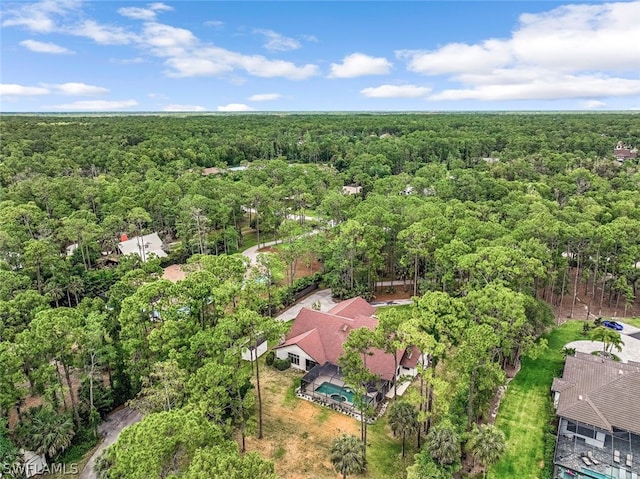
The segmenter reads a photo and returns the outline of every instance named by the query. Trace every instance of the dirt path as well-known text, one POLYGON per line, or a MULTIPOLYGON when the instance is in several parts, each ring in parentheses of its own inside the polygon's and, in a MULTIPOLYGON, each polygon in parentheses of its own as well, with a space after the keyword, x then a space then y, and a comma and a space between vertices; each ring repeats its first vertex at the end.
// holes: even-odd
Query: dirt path
POLYGON ((78 479, 96 479, 97 476, 93 469, 97 459, 105 449, 116 441, 122 429, 139 421, 142 417, 140 413, 130 408, 126 407, 111 413, 103 423, 99 427, 99 432, 103 437, 103 439, 85 466, 78 479))

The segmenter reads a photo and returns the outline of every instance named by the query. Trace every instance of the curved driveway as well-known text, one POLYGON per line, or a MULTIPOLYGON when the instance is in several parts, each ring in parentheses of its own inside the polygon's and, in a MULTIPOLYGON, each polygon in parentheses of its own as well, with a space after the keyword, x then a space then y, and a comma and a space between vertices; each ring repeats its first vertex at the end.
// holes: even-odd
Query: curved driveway
POLYGON ((93 468, 97 459, 106 448, 115 442, 123 428, 136 423, 141 420, 142 416, 139 412, 127 407, 124 407, 109 414, 105 422, 101 423, 98 429, 100 435, 104 437, 101 442, 85 465, 78 479, 96 479, 97 475, 93 468))
MULTIPOLYGON (((640 340, 630 336, 640 333, 640 329, 620 321, 616 321, 623 325, 623 329, 620 333, 624 344, 621 352, 615 351, 613 352, 619 357, 622 362, 634 361, 640 363, 640 340)), ((577 351, 590 354, 594 351, 601 351, 603 347, 603 343, 599 341, 580 340, 568 343, 565 347, 570 348, 575 348, 577 351)))

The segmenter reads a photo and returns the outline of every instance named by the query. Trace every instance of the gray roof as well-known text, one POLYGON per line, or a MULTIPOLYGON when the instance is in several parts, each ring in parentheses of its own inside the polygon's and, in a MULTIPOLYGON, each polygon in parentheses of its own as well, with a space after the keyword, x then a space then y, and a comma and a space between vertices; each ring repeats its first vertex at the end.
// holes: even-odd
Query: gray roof
POLYGON ((604 430, 611 431, 616 428, 640 434, 640 366, 636 363, 622 363, 583 353, 576 353, 576 356, 567 356, 562 378, 555 378, 552 387, 552 391, 559 393, 556 415, 595 426, 604 430))
POLYGON ((152 253, 159 257, 167 257, 168 255, 162 249, 162 242, 157 233, 152 233, 150 234, 131 238, 118 244, 119 249, 123 255, 136 254, 140 256, 145 261, 147 260, 149 255, 152 253))

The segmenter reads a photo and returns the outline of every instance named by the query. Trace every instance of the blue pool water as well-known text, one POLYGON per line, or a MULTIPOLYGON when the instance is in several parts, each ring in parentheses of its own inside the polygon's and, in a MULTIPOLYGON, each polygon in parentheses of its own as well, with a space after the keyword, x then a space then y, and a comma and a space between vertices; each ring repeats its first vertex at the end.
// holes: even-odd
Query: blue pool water
POLYGON ((344 388, 336 385, 329 382, 323 382, 319 387, 315 389, 315 392, 326 395, 337 401, 343 402, 354 403, 354 395, 353 391, 348 388, 344 388))

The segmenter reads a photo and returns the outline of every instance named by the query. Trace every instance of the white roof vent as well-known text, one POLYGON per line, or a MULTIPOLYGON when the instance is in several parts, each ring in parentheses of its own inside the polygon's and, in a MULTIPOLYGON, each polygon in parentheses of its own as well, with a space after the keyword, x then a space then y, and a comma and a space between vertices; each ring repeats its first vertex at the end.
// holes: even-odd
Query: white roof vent
POLYGON ((579 395, 578 398, 578 400, 583 400, 583 396, 581 395, 579 395))

